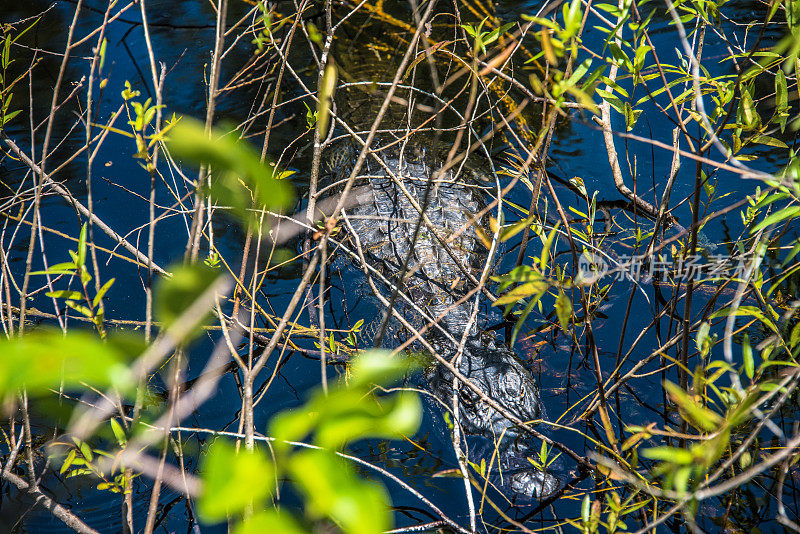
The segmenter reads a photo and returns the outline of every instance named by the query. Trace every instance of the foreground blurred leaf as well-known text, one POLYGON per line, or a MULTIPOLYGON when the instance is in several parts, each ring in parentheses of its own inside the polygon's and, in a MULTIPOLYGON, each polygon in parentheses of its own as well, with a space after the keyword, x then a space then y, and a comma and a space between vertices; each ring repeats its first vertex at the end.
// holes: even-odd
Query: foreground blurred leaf
POLYGON ((316 125, 320 138, 324 138, 328 132, 329 116, 332 97, 336 87, 337 75, 337 68, 333 63, 329 63, 325 68, 319 90, 317 112, 316 116, 317 120, 316 125))
MULTIPOLYGON (((416 431, 421 420, 422 409, 418 396, 412 393, 403 392, 384 398, 365 397, 357 391, 346 391, 328 397, 328 401, 333 404, 335 408, 326 411, 316 431, 316 442, 322 447, 340 447, 353 440, 371 438, 400 438, 416 431)), ((320 406, 326 401, 322 397, 315 406, 320 406)))
POLYGON ((204 164, 210 165, 213 173, 209 190, 208 184, 198 184, 200 190, 211 196, 218 202, 231 208, 236 215, 245 220, 254 216, 251 209, 280 210, 289 206, 293 198, 292 189, 287 180, 275 178, 274 167, 261 162, 260 154, 246 142, 238 140, 236 132, 228 134, 215 130, 209 138, 200 122, 185 118, 175 126, 168 142, 169 149, 175 157, 197 165, 204 164))
POLYGON ((234 534, 263 534, 268 533, 273 534, 308 534, 287 511, 282 513, 270 509, 258 513, 245 522, 241 523, 234 531, 234 534))
POLYGON ((228 514, 235 514, 242 511, 251 504, 267 497, 274 489, 274 466, 260 450, 248 451, 242 449, 237 452, 234 446, 223 440, 217 440, 210 448, 201 466, 204 484, 202 494, 198 501, 198 511, 205 521, 216 522, 226 518, 228 514))
POLYGON ((305 450, 292 455, 289 470, 294 480, 301 488, 307 499, 307 510, 314 518, 329 517, 338 523, 344 532, 351 534, 379 534, 389 529, 391 522, 388 495, 382 486, 359 478, 349 464, 329 451, 321 450, 305 450))
POLYGON ((278 441, 275 445, 278 450, 287 446, 283 441, 299 441, 315 430, 315 443, 323 447, 335 448, 341 447, 354 440, 368 438, 394 438, 413 433, 419 426, 422 411, 419 399, 415 394, 403 392, 387 396, 377 396, 371 393, 374 384, 388 384, 404 374, 409 368, 408 360, 399 356, 390 356, 387 351, 369 351, 359 356, 351 366, 351 379, 349 383, 342 381, 326 395, 318 390, 304 407, 279 414, 273 421, 270 432, 278 441))
POLYGON ((683 465, 688 465, 692 463, 694 458, 690 451, 673 447, 662 446, 643 450, 641 454, 647 458, 683 465))
POLYGON ((402 356, 392 356, 388 351, 370 350, 359 355, 352 363, 350 367, 351 374, 350 387, 358 387, 375 384, 388 384, 406 374, 412 367, 408 359, 402 356))
MULTIPOLYGON (((155 305, 155 314, 156 320, 162 323, 162 328, 167 328, 174 324, 195 301, 212 285, 219 275, 217 271, 204 264, 179 265, 171 269, 172 274, 170 278, 160 280, 156 288, 155 305)), ((199 325, 204 318, 208 316, 208 312, 204 317, 195 318, 199 325)), ((196 334, 200 332, 199 327, 192 332, 196 334)))
POLYGON ((124 392, 136 383, 126 363, 140 352, 142 346, 131 336, 115 336, 106 342, 90 332, 72 331, 66 336, 59 330, 39 330, 20 338, 0 341, 0 394, 5 395, 25 386, 30 394, 42 393, 49 388, 56 388, 63 384, 67 389, 86 383, 99 388, 113 387, 124 392))

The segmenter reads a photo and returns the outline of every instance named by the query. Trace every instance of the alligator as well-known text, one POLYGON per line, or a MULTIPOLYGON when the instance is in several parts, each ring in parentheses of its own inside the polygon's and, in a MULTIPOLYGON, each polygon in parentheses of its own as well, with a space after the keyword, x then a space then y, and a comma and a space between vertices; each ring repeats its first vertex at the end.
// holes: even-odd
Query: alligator
MULTIPOLYGON (((464 299, 467 276, 488 258, 469 220, 483 202, 483 188, 447 173, 433 184, 432 177, 437 166, 419 150, 394 151, 377 150, 383 164, 368 158, 359 176, 355 206, 345 212, 351 231, 351 241, 361 247, 365 259, 373 269, 382 273, 390 286, 399 287, 409 299, 398 299, 395 307, 409 323, 421 326, 420 311, 429 318, 438 318, 441 329, 430 328, 423 337, 447 360, 452 361, 457 357, 459 340, 465 336, 466 342, 455 366, 476 388, 522 421, 537 421, 546 417, 534 377, 512 350, 469 321, 474 299, 464 299), (431 226, 421 224, 416 241, 413 238, 420 214, 417 208, 427 204, 425 212, 431 226), (410 250, 412 255, 402 280, 398 276, 410 250), (442 247, 448 242, 449 253, 442 247)), ((541 445, 487 403, 472 389, 462 384, 457 389, 458 419, 465 435, 480 437, 485 449, 493 451, 497 441, 497 460, 490 480, 504 493, 521 500, 540 499, 552 494, 562 486, 557 477, 534 467, 528 458, 538 458, 541 445)), ((441 364, 433 363, 423 373, 423 386, 444 406, 453 406, 454 374, 441 364)), ((341 148, 337 154, 328 158, 335 179, 341 180, 350 175, 353 149, 344 150, 352 157, 343 157, 341 148)), ((397 329, 389 345, 404 340, 403 328, 397 329)), ((486 454, 487 466, 492 455, 486 454)))
MULTIPOLYGON (((489 480, 503 493, 518 500, 536 500, 554 494, 562 485, 558 477, 535 467, 527 458, 538 458, 542 444, 484 401, 474 390, 481 391, 519 421, 536 421, 546 418, 535 378, 512 349, 491 334, 480 331, 485 320, 470 321, 475 298, 464 298, 489 258, 470 219, 486 204, 488 184, 495 184, 485 157, 470 156, 455 170, 438 173, 455 134, 435 130, 428 111, 436 108, 435 102, 400 87, 384 118, 352 192, 354 206, 345 210, 345 228, 349 228, 350 245, 359 245, 370 268, 382 274, 384 285, 375 287, 385 298, 397 288, 405 294, 391 303, 394 310, 412 328, 421 328, 438 318, 438 327, 428 327, 423 336, 426 345, 431 346, 469 381, 475 390, 454 380, 453 372, 434 360, 421 375, 422 386, 437 400, 430 405, 453 407, 455 393, 460 428, 470 437, 470 460, 480 462, 476 455, 483 448, 487 465, 497 449, 489 480), (418 227, 421 207, 428 220, 418 227), (409 119, 410 107, 417 106, 409 119)), ((354 15, 349 21, 353 36, 360 36, 358 47, 344 40, 336 41, 333 52, 342 81, 334 96, 334 112, 356 132, 368 131, 384 99, 387 82, 394 76, 398 56, 391 51, 402 49, 410 36, 390 23, 382 27, 378 17, 354 15), (400 48, 388 41, 397 35, 400 48)), ((320 185, 335 194, 337 189, 327 185, 341 183, 349 177, 362 146, 344 128, 336 128, 333 145, 326 150, 327 182, 320 185)), ((388 348, 407 342, 412 332, 393 321, 388 335, 370 341, 388 348)), ((426 85, 422 66, 411 79, 418 88, 426 85)), ((374 321, 382 327, 382 317, 374 321)), ((422 342, 411 346, 420 350, 422 342)))

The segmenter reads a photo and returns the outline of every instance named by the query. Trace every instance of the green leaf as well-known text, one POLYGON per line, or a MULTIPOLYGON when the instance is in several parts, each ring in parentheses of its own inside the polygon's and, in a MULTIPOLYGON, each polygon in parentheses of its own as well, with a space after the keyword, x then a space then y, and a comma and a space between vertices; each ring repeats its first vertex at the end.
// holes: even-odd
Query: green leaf
POLYGON ((102 71, 105 61, 105 57, 107 45, 107 38, 103 38, 98 54, 99 56, 99 70, 102 71))
POLYGON ((753 128, 760 122, 760 118, 756 110, 752 95, 749 89, 743 88, 741 96, 740 107, 743 121, 745 126, 749 128, 753 128))
POLYGON ((94 457, 90 447, 86 442, 81 441, 78 445, 83 456, 88 462, 92 462, 94 457))
POLYGON ((562 291, 560 291, 555 303, 555 308, 561 328, 564 333, 568 333, 568 329, 571 317, 572 317, 572 303, 569 297, 562 291))
POLYGON ((234 534, 306 534, 309 532, 301 527, 297 521, 290 513, 272 509, 268 509, 257 513, 247 520, 239 524, 233 531, 234 534))
POLYGON ((560 225, 558 221, 551 231, 546 240, 543 247, 540 257, 540 266, 543 273, 549 261, 550 250, 556 238, 558 229, 560 225))
POLYGON ((77 291, 63 290, 56 290, 58 291, 47 292, 46 296, 54 298, 60 298, 74 300, 78 301, 83 299, 83 294, 77 291))
POLYGON ((65 303, 68 307, 76 311, 85 317, 90 319, 94 317, 93 311, 87 307, 83 305, 78 304, 68 299, 65 303))
POLYGON ((800 206, 789 206, 779 211, 768 216, 751 230, 751 235, 766 227, 777 223, 786 219, 793 218, 800 215, 800 206))
POLYGON ((595 91, 601 98, 609 103, 611 107, 621 114, 625 116, 625 107, 621 100, 610 92, 598 88, 595 91))
POLYGON ((784 142, 776 138, 770 136, 764 135, 759 135, 751 140, 756 143, 779 148, 789 148, 784 142))
POLYGON ((524 298, 534 295, 542 296, 550 286, 549 282, 540 276, 540 280, 523 283, 499 298, 492 304, 493 307, 515 303, 524 298))
POLYGON ((704 357, 709 353, 711 346, 708 342, 709 338, 710 324, 707 322, 703 322, 698 329, 696 337, 696 346, 701 355, 704 357))
POLYGON ((750 391, 745 398, 728 413, 727 420, 732 429, 753 417, 752 408, 759 400, 760 396, 757 391, 750 391))
POLYGON ((692 453, 688 450, 672 447, 662 446, 664 447, 658 447, 646 449, 642 451, 642 456, 650 459, 663 461, 683 465, 691 464, 694 460, 692 453))
POLYGON ((355 359, 351 366, 350 379, 346 382, 340 381, 326 395, 318 389, 304 407, 279 414, 272 421, 270 432, 277 440, 274 446, 278 450, 288 448, 284 442, 301 440, 315 430, 315 443, 323 447, 340 447, 353 440, 373 437, 380 438, 393 438, 411 434, 417 430, 421 419, 422 409, 417 394, 403 392, 392 395, 378 396, 371 393, 375 384, 387 384, 404 374, 410 367, 408 360, 400 356, 390 357, 387 351, 368 351, 355 359))
POLYGON ((612 54, 618 65, 624 68, 630 72, 632 69, 632 65, 629 59, 616 42, 609 42, 609 48, 612 54))
POLYGON ((84 264, 79 270, 79 271, 81 282, 84 286, 87 285, 92 278, 85 266, 84 264))
POLYGON ((743 359, 745 372, 748 378, 752 380, 754 373, 754 360, 752 350, 749 339, 749 337, 745 332, 743 339, 742 347, 743 355, 743 359))
POLYGON ((798 322, 793 328, 790 335, 790 346, 793 350, 800 342, 800 322, 798 322))
POLYGON ((74 274, 75 265, 74 262, 65 262, 50 266, 46 271, 36 271, 29 273, 32 275, 41 275, 74 274))
POLYGON ((784 259, 781 263, 781 267, 786 267, 791 261, 800 251, 800 240, 797 240, 794 245, 790 252, 784 259))
POLYGON ((277 451, 287 450, 289 446, 286 442, 300 440, 309 434, 316 426, 320 418, 320 413, 302 409, 284 411, 278 414, 273 418, 270 424, 270 433, 275 439, 274 446, 277 451))
POLYGON ((311 110, 305 102, 304 103, 307 110, 306 115, 306 124, 309 129, 313 127, 316 123, 317 118, 316 113, 311 110))
POLYGON ((237 452, 234 446, 221 439, 212 444, 201 465, 201 470, 203 481, 203 490, 198 502, 198 512, 205 521, 216 522, 225 519, 228 514, 236 514, 242 511, 252 503, 257 503, 270 495, 275 486, 275 470, 273 464, 261 450, 248 451, 242 448, 237 452))
POLYGON ((590 519, 591 502, 588 492, 584 498, 582 502, 581 511, 581 517, 584 523, 588 523, 590 519))
POLYGON ((85 222, 82 226, 79 236, 78 245, 78 260, 76 264, 79 268, 83 265, 85 265, 86 253, 87 229, 87 225, 85 222))
POLYGON ((522 312, 519 316, 512 332, 512 335, 510 343, 511 347, 515 344, 517 337, 528 316, 531 312, 533 308, 540 300, 544 293, 536 296, 530 300, 522 312))
POLYGON ((19 109, 11 112, 5 113, 3 117, 3 125, 7 124, 9 122, 15 117, 23 110, 19 109))
POLYGON ((144 130, 150 123, 154 117, 158 108, 156 105, 147 109, 144 113, 142 121, 142 130, 144 130))
POLYGON ((646 55, 652 48, 647 45, 640 45, 636 50, 635 54, 635 58, 634 62, 635 72, 640 72, 644 65, 646 55))
POLYGON ((568 85, 577 85, 581 78, 588 70, 592 62, 592 58, 588 58, 582 62, 578 66, 567 80, 566 83, 568 85))
POLYGON ((70 450, 65 459, 60 469, 60 474, 64 474, 74 462, 76 458, 77 453, 77 449, 70 449, 70 450))
POLYGON ((603 64, 590 74, 583 83, 582 89, 586 94, 591 95, 596 91, 596 85, 605 72, 607 65, 603 64))
POLYGON ((321 450, 304 450, 294 454, 290 460, 288 468, 293 479, 306 497, 307 512, 314 518, 328 517, 338 524, 346 534, 380 534, 391 528, 391 518, 388 496, 383 486, 358 478, 351 466, 329 451, 321 450))
POLYGON ((624 114, 626 122, 626 130, 631 131, 635 125, 638 119, 642 112, 642 110, 633 110, 629 102, 624 102, 624 114))
POLYGON ((573 0, 569 3, 565 2, 562 8, 562 12, 565 26, 565 34, 561 37, 567 39, 577 34, 580 28, 582 17, 580 0, 573 0))
POLYGON ((112 278, 106 282, 100 289, 95 296, 93 300, 93 307, 97 307, 102 300, 102 299, 113 284, 116 278, 112 278))
POLYGON ((501 283, 499 291, 503 291, 507 288, 515 283, 521 283, 540 280, 543 276, 541 273, 527 265, 520 265, 522 266, 516 267, 504 275, 492 277, 493 280, 501 283))
POLYGON ((402 391, 388 398, 376 399, 357 390, 345 390, 329 395, 327 399, 321 397, 309 407, 313 409, 324 410, 315 434, 315 443, 326 448, 338 448, 354 440, 370 438, 400 438, 416 431, 421 421, 422 411, 421 402, 416 394, 402 391), (323 401, 335 406, 327 410, 323 406, 323 401))
POLYGON ((351 376, 350 387, 356 387, 377 384, 386 385, 403 376, 413 368, 412 363, 409 359, 400 355, 392 356, 390 352, 382 350, 369 350, 359 355, 351 364, 351 376))
POLYGON ((787 119, 789 115, 788 110, 788 94, 786 78, 782 69, 778 69, 775 80, 776 100, 776 113, 778 117, 778 121, 782 133, 784 132, 787 119))
POLYGON ((505 227, 503 227, 500 233, 499 238, 501 242, 505 242, 513 237, 530 225, 532 218, 527 218, 529 219, 524 219, 505 227))
POLYGON ((511 22, 503 25, 489 32, 483 37, 482 41, 484 46, 488 45, 495 41, 509 29, 515 25, 515 22, 511 22))
POLYGON ((10 59, 10 53, 11 37, 10 33, 6 34, 2 54, 2 66, 4 71, 9 65, 12 61, 10 59))
POLYGON ((125 447, 127 444, 127 439, 124 431, 121 425, 117 421, 117 420, 112 418, 110 421, 111 428, 114 435, 120 447, 125 447))

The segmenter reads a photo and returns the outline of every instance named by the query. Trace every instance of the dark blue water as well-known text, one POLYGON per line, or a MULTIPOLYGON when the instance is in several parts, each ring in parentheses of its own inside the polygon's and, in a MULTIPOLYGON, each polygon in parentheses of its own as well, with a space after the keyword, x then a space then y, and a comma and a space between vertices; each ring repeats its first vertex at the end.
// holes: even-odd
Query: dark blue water
MULTIPOLYGON (((156 60, 169 68, 164 93, 165 114, 184 114, 200 118, 205 116, 204 79, 213 47, 214 15, 209 3, 151 1, 147 3, 156 60)), ((406 442, 366 442, 355 447, 355 453, 398 474, 453 518, 467 524, 463 482, 453 478, 431 478, 432 473, 456 466, 451 444, 438 414, 428 410, 416 441, 422 448, 406 442)), ((104 221, 145 250, 147 235, 138 225, 147 220, 150 179, 132 156, 137 151, 131 139, 112 134, 107 138, 94 164, 93 189, 97 213, 104 221)), ((531 365, 541 384, 541 397, 551 418, 568 411, 573 404, 596 389, 591 367, 584 359, 585 347, 571 345, 566 337, 544 333, 517 343, 516 352, 531 365)), ((153 90, 138 4, 107 28, 108 45, 105 72, 109 82, 101 97, 97 122, 104 122, 121 104, 120 92, 126 80, 145 97, 153 90)), ((584 116, 577 114, 572 121, 559 127, 550 153, 553 172, 565 179, 581 176, 589 193, 598 190, 598 200, 618 200, 620 196, 613 184, 600 130, 584 116)), ((94 482, 81 477, 64 480, 49 474, 44 483, 57 501, 68 504, 77 515, 100 532, 120 532, 120 497, 93 490, 94 482)), ((299 404, 319 381, 319 362, 294 353, 282 367, 257 411, 256 428, 263 432, 275 412, 299 404)), ((144 316, 143 286, 147 273, 107 254, 100 254, 101 278, 117 277, 106 301, 107 318, 141 320, 144 316)), ((214 398, 198 409, 183 425, 236 432, 241 402, 233 375, 225 375, 214 398)), ((593 322, 603 368, 609 370, 614 366, 631 283, 617 283, 600 319, 593 322)), ((630 140, 627 144, 629 162, 638 169, 637 192, 652 202, 654 189, 660 196, 673 154, 630 140)), ((157 226, 155 262, 164 267, 182 258, 188 234, 187 217, 162 187, 157 202, 176 211, 157 226)), ((628 422, 662 420, 660 389, 661 374, 637 382, 639 403, 627 392, 622 395, 628 422)), ((62 51, 75 4, 64 1, 48 12, 33 33, 35 46, 45 50, 62 51)), ((53 84, 58 72, 59 57, 44 57, 32 88, 34 123, 43 120, 48 112, 53 84)), ((192 527, 186 502, 174 491, 164 487, 161 498, 163 510, 159 531, 182 532, 192 527)), ((81 225, 73 210, 56 196, 43 200, 44 225, 76 237, 81 225)), ((674 213, 686 227, 691 220, 689 196, 694 190, 695 163, 685 158, 672 195, 671 205, 682 202, 674 213)), ((647 104, 633 134, 670 143, 673 125, 651 104, 647 104)), ((271 277, 266 288, 272 306, 280 315, 297 283, 296 265, 271 277)), ((243 240, 242 232, 234 225, 215 226, 215 244, 237 273, 243 240)), ((636 292, 622 353, 626 351, 633 337, 652 320, 653 293, 650 287, 646 297, 636 292)), ((237 122, 252 111, 254 90, 221 95, 217 117, 237 122)), ((711 207, 711 211, 750 194, 756 185, 726 172, 717 173, 717 195, 730 195, 711 207)), ((655 19, 653 37, 664 62, 677 62, 674 38, 663 17, 655 19)), ((77 198, 85 196, 86 158, 81 156, 59 175, 77 198)), ((16 20, 47 8, 47 3, 0 0, 1 21, 16 20)), ((703 231, 722 247, 726 235, 738 235, 742 224, 736 211, 729 218, 711 222, 703 231)), ((44 510, 33 510, 24 519, 25 532, 56 531, 64 527, 44 510)), ((138 478, 134 486, 134 525, 143 528, 151 484, 138 478)), ((78 22, 75 35, 84 35, 101 23, 103 2, 93 1, 78 22)), ((198 375, 213 344, 206 338, 191 347, 188 379, 198 375)), ((49 262, 64 261, 71 244, 51 233, 44 233, 49 262)), ((14 266, 22 273, 28 237, 23 229, 12 244, 7 231, 4 246, 12 245, 14 266)), ((27 121, 22 113, 6 132, 24 149, 30 150, 27 121)), ((74 82, 88 75, 88 61, 74 61, 67 70, 62 96, 68 93, 74 82)), ((18 163, 6 158, 0 168, 4 181, 17 185, 27 171, 18 163)), ((53 139, 62 139, 74 119, 75 102, 58 114, 53 139)), ((537 3, 505 2, 501 9, 508 21, 535 10, 537 3)), ((552 432, 554 437, 581 454, 589 445, 576 432, 552 432)), ((80 130, 55 151, 50 161, 60 161, 83 144, 80 130)), ((420 508, 417 499, 387 481, 395 506, 420 508)), ((581 499, 555 503, 557 517, 578 517, 581 499)), ((648 355, 659 344, 652 329, 635 351, 633 361, 648 355)), ((509 253, 499 259, 498 273, 514 265, 518 239, 505 244, 509 253)), ((271 143, 275 154, 293 138, 292 132, 278 128, 271 143)), ((334 297, 355 298, 347 281, 332 279, 334 297)), ((711 58, 703 63, 713 74, 731 73, 731 65, 711 58)), ((240 46, 226 60, 226 65, 243 65, 250 50, 240 46)), ((712 58, 723 53, 721 41, 709 34, 705 55, 712 58)), ((561 187, 562 203, 586 210, 585 202, 561 187)), ((399 526, 426 519, 422 511, 396 515, 399 526)), ((515 204, 530 205, 530 193, 520 186, 509 197, 515 204)), ((598 47, 604 36, 591 28, 583 37, 588 48, 598 47)), ((203 434, 188 438, 187 450, 198 450, 209 438, 203 434)), ((328 319, 344 329, 360 316, 343 317, 337 313, 328 319)), ((234 1, 229 20, 237 20, 249 6, 234 1)), ((543 324, 544 318, 533 314, 522 334, 543 324)), ((759 164, 771 171, 785 162, 767 157, 759 164)), ((95 37, 73 54, 85 57, 96 42, 95 37)), ((33 306, 52 313, 52 303, 38 298, 33 306)), ((20 87, 14 101, 20 106, 27 98, 27 87, 20 87)), ((367 302, 357 309, 366 317, 378 311, 367 302)), ((522 518, 533 509, 507 509, 513 517, 522 518)), ((97 231, 97 244, 111 248, 113 244, 97 231)), ((624 130, 624 119, 614 112, 614 128, 624 130)), ((538 254, 541 244, 534 238, 527 253, 538 254)), ((14 509, 16 498, 13 494, 0 510, 14 509)), ((303 171, 292 178, 302 193, 303 171)), ((291 111, 279 110, 275 122, 283 121, 291 111)), ((179 177, 174 177, 182 194, 189 190, 179 177)), ((552 525, 549 512, 537 526, 552 525)), ((626 144, 617 138, 617 148, 622 157, 626 144)), ((558 242, 558 253, 567 251, 566 243, 558 242)), ((490 512, 486 513, 487 522, 500 520, 490 512)), ((35 140, 40 150, 43 127, 35 140)), ((308 325, 309 318, 303 313, 299 322, 308 325)), ((190 469, 197 459, 187 454, 190 469)), ((235 69, 223 71, 226 80, 235 69)), ((712 148, 711 158, 722 159, 712 148)), ((37 256, 34 268, 42 267, 37 256)))

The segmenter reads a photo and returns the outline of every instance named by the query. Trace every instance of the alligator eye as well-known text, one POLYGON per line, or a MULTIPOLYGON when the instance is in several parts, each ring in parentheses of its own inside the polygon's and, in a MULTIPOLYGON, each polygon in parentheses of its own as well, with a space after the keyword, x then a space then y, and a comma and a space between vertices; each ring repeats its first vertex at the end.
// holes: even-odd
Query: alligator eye
POLYGON ((479 400, 479 396, 471 389, 463 384, 460 384, 459 389, 460 396, 462 403, 466 406, 474 406, 479 400))
POLYGON ((503 375, 503 388, 506 394, 509 397, 513 399, 520 399, 525 393, 525 387, 521 378, 517 373, 512 372, 508 372, 503 375))

